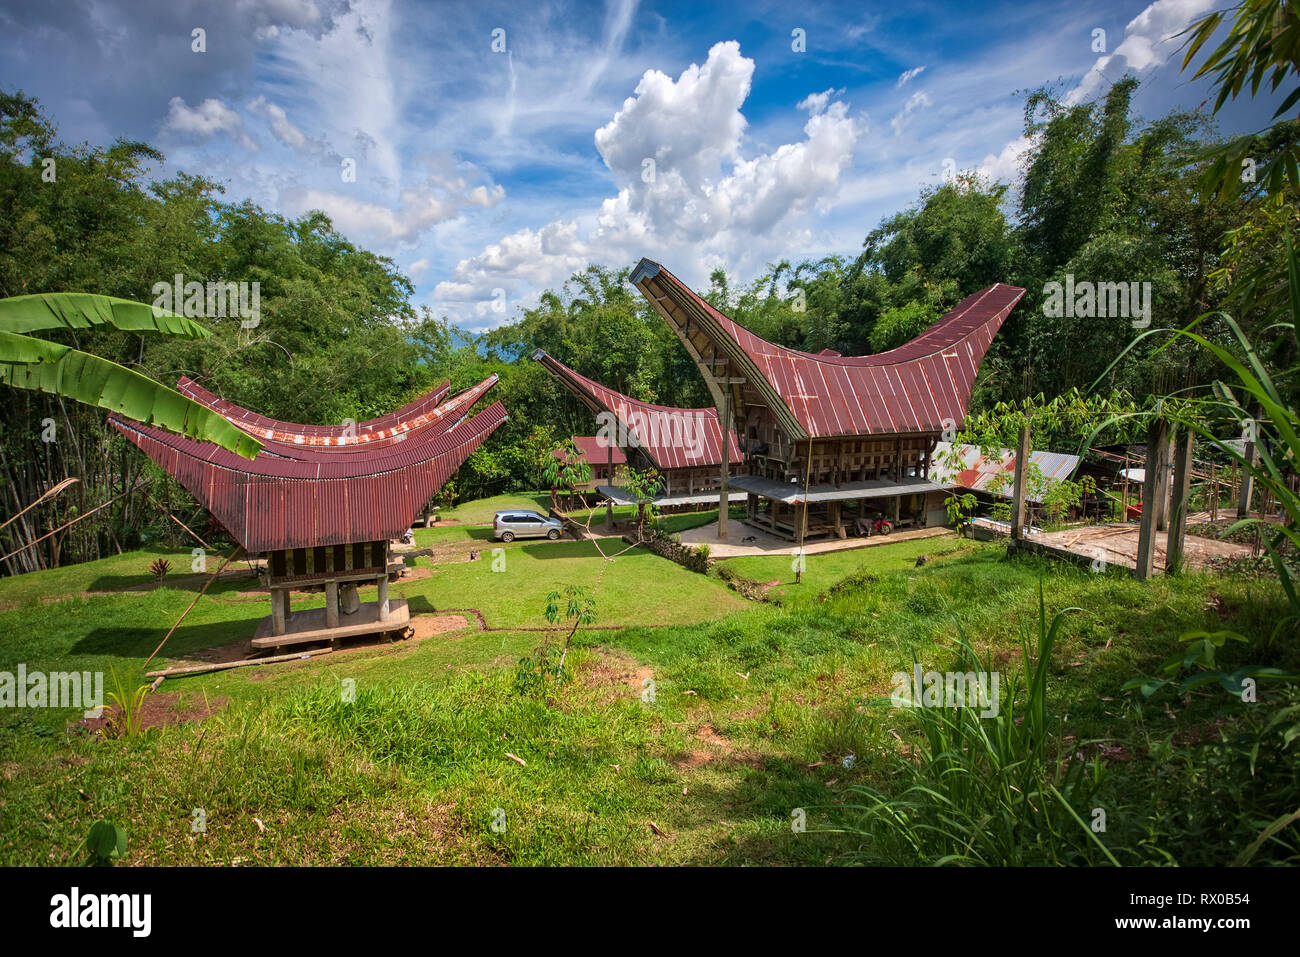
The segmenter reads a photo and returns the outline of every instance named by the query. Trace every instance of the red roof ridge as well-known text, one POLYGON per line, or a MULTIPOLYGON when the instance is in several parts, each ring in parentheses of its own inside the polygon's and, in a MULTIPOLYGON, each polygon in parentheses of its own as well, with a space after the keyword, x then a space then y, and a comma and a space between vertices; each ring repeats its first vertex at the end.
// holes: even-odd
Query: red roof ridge
POLYGON ((726 316, 656 262, 642 258, 629 279, 679 334, 697 362, 702 361, 684 330, 699 330, 749 378, 759 377, 751 383, 794 439, 878 434, 939 433, 963 420, 978 367, 998 329, 1026 290, 998 282, 967 297, 913 340, 877 355, 844 357, 805 352, 766 341, 726 316))
POLYGON ((177 390, 188 397, 214 410, 242 428, 261 431, 272 430, 295 434, 338 437, 350 428, 357 434, 390 428, 392 424, 414 418, 430 407, 436 407, 446 396, 450 389, 450 383, 445 381, 398 409, 379 417, 350 425, 322 425, 295 423, 268 417, 242 407, 211 392, 186 375, 177 381, 177 390))

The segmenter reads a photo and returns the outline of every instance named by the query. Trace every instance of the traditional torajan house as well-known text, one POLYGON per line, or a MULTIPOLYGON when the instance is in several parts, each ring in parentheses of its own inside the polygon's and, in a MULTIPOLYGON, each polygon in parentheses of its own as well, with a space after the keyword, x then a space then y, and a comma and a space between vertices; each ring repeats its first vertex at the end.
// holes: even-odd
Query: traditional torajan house
POLYGON ((353 426, 310 426, 269 419, 221 400, 185 379, 181 390, 263 441, 264 448, 252 461, 222 449, 111 414, 111 424, 196 496, 249 555, 264 554, 273 614, 262 622, 252 643, 258 649, 404 629, 410 617, 405 602, 388 600, 389 541, 401 535, 431 497, 507 416, 499 401, 470 417, 471 407, 496 383, 496 375, 446 401, 444 385, 393 414, 353 426), (325 608, 291 613, 290 590, 323 587, 326 597, 325 608), (358 585, 376 584, 377 602, 362 604, 357 597, 358 585))
POLYGON ((724 423, 741 435, 748 466, 735 475, 736 459, 724 455, 721 467, 725 488, 742 490, 747 496, 747 524, 793 540, 869 529, 878 517, 900 524, 944 522, 943 489, 928 476, 934 445, 945 432, 954 432, 964 419, 976 373, 992 339, 1025 290, 998 283, 968 297, 918 337, 899 347, 876 355, 847 357, 830 350, 815 355, 766 342, 722 314, 659 264, 643 258, 629 277, 675 332, 702 373, 724 423))
MULTIPOLYGON (((539 349, 532 355, 596 415, 600 429, 594 458, 611 457, 620 451, 630 467, 640 470, 654 469, 664 481, 653 503, 664 510, 716 503, 720 486, 723 442, 715 408, 690 409, 660 406, 636 400, 581 375, 539 349)), ((636 497, 625 488, 612 484, 597 485, 597 491, 615 505, 636 504, 636 497)), ((742 462, 742 451, 733 434, 726 454, 732 463, 742 462)), ((737 502, 744 501, 744 492, 731 496, 737 502)))
MULTIPOLYGON (((616 485, 619 474, 628 461, 620 447, 605 442, 598 436, 573 436, 571 440, 578 453, 576 461, 587 464, 591 471, 591 481, 575 486, 576 490, 591 491, 602 485, 616 485)), ((564 460, 569 454, 564 447, 553 450, 552 455, 559 460, 564 460)))

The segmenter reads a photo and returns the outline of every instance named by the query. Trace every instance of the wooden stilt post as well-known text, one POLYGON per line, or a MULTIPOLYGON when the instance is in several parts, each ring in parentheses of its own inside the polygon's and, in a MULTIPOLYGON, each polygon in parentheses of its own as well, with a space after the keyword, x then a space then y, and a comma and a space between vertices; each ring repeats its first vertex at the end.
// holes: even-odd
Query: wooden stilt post
POLYGON ((388 593, 388 578, 386 573, 377 578, 378 594, 378 619, 381 621, 388 621, 391 615, 391 611, 388 593))
POLYGON ((727 529, 729 518, 729 493, 728 484, 729 474, 730 418, 731 386, 729 382, 724 382, 723 408, 720 420, 721 428, 721 468, 718 519, 718 541, 727 541, 727 529))
POLYGON ((1030 430, 1027 422, 1020 430, 1014 470, 1013 505, 1011 519, 1011 533, 1013 544, 1020 541, 1023 536, 1023 529, 1026 522, 1026 490, 1027 468, 1030 455, 1030 430))
POLYGON ((1136 561, 1135 577, 1141 582, 1149 578, 1153 570, 1156 535, 1157 490, 1160 483, 1166 480, 1163 465, 1163 450, 1167 449, 1168 425, 1164 420, 1156 419, 1148 428, 1145 478, 1142 491, 1142 512, 1136 561))
POLYGON ((1193 433, 1188 427, 1178 430, 1174 455, 1174 476, 1170 496, 1166 553, 1166 574, 1175 573, 1180 570, 1184 555, 1186 519, 1192 469, 1193 433))
MULTIPOLYGON (((611 487, 614 485, 614 473, 612 452, 613 450, 613 442, 607 442, 607 481, 611 487)), ((607 499, 606 518, 606 525, 612 529, 614 522, 612 499, 607 499)))
POLYGON ((272 614, 272 631, 274 635, 283 635, 286 630, 286 616, 285 603, 282 603, 282 595, 286 594, 288 590, 281 588, 271 588, 272 614))
POLYGON ((326 627, 337 627, 339 623, 339 586, 337 580, 330 580, 325 584, 326 614, 326 627))

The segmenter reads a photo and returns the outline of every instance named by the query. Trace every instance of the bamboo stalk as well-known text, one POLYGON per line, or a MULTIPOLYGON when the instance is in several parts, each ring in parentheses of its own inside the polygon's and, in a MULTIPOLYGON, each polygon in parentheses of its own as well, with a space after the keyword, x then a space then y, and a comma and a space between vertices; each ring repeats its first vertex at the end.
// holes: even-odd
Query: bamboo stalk
POLYGON ((212 574, 191 603, 174 624, 157 647, 151 654, 144 664, 147 668, 148 663, 154 658, 176 629, 195 606, 210 586, 240 550, 240 546, 237 545, 230 555, 226 557, 221 566, 212 574))
POLYGON ((0 529, 5 528, 27 512, 39 505, 47 499, 59 493, 73 484, 79 483, 80 479, 73 477, 68 477, 49 489, 37 499, 10 518, 0 524, 0 529))
POLYGON ((331 654, 333 648, 324 648, 316 651, 287 653, 270 657, 183 667, 147 672, 145 677, 162 678, 199 674, 250 666, 285 662, 291 660, 303 660, 331 654))
MULTIPOLYGON (((122 494, 86 512, 43 536, 32 541, 5 556, 0 556, 0 562, 24 551, 57 534, 72 525, 77 523, 113 503, 127 493, 122 494)), ((134 491, 134 488, 128 491, 134 491)))

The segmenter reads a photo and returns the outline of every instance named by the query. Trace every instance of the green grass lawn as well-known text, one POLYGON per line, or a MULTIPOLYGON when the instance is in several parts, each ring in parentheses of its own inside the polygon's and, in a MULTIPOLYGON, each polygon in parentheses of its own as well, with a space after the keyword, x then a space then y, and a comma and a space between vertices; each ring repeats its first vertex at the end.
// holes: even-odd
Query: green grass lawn
POLYGON ((593 588, 605 565, 597 592, 597 625, 676 624, 713 619, 744 608, 744 601, 712 578, 693 573, 642 548, 631 549, 618 538, 599 543, 607 555, 618 555, 605 564, 594 542, 543 542, 503 549, 499 555, 484 549, 480 561, 438 565, 432 577, 398 585, 396 591, 406 597, 416 612, 469 606, 482 611, 491 627, 547 627, 543 614, 548 593, 569 584, 593 588))
MULTIPOLYGON (((57 569, 50 569, 0 579, 0 608, 24 603, 55 595, 74 594, 89 591, 108 591, 151 582, 155 578, 148 568, 156 559, 163 558, 171 562, 172 568, 169 574, 173 576, 190 574, 193 560, 189 549, 145 549, 57 569)), ((220 564, 222 557, 209 555, 210 571, 220 564)))
MULTIPOLYGON (((947 667, 958 623, 997 668, 1017 668, 1021 626, 1036 622, 1040 582, 1051 610, 1072 606, 1049 670, 1049 706, 1067 735, 1109 739, 1123 756, 1107 770, 1116 839, 1129 819, 1150 827, 1149 841, 1181 863, 1221 862, 1260 828, 1227 793, 1250 786, 1251 777, 1218 778, 1168 742, 1176 734, 1215 737, 1225 706, 1211 695, 1143 700, 1119 690, 1126 679, 1155 669, 1188 630, 1232 627, 1253 641, 1224 664, 1248 660, 1298 669, 1294 645, 1266 641, 1281 608, 1276 584, 1194 575, 1138 583, 1119 573, 1096 575, 1030 558, 1007 559, 1001 546, 932 538, 810 558, 804 583, 781 605, 745 602, 718 581, 639 550, 604 564, 591 543, 538 543, 505 550, 505 571, 492 572, 490 548, 479 561, 439 565, 432 576, 396 586, 418 612, 474 606, 501 629, 540 628, 546 591, 597 582, 597 623, 629 628, 580 632, 565 664, 572 677, 545 700, 516 691, 515 668, 551 635, 532 631, 462 631, 302 661, 166 681, 156 698, 172 711, 213 707, 212 717, 155 729, 142 738, 99 740, 76 727, 72 710, 0 709, 0 864, 75 863, 90 823, 107 816, 127 829, 131 863, 422 864, 823 864, 858 850, 857 839, 831 832, 854 786, 888 786, 900 748, 911 736, 906 715, 878 704, 896 670, 947 667), (194 808, 205 810, 206 832, 191 831, 194 808), (790 828, 799 808, 807 815, 807 832, 790 828), (918 569, 921 551, 936 558, 918 569)), ((113 670, 132 677, 195 593, 175 588, 43 602, 41 594, 77 594, 99 575, 134 580, 151 556, 139 555, 24 578, 1 580, 0 668, 113 670)), ((215 585, 173 637, 161 658, 174 661, 230 636, 248 636, 269 605, 247 581, 215 585)), ((743 558, 726 562, 748 578, 788 580, 788 558, 743 558)), ((303 596, 294 608, 319 604, 319 596, 303 596)))
POLYGON ((741 576, 763 583, 780 580, 783 584, 771 588, 768 594, 788 602, 814 600, 820 592, 855 572, 905 571, 914 567, 920 554, 935 559, 972 549, 973 544, 954 535, 953 537, 919 539, 842 551, 806 554, 800 584, 794 585, 794 557, 789 555, 763 556, 748 556, 725 559, 720 563, 741 576))
POLYGON ((549 492, 505 494, 466 502, 451 508, 444 508, 439 511, 440 521, 454 522, 464 525, 490 526, 495 512, 508 509, 521 509, 536 510, 546 515, 550 502, 549 492))
MULTIPOLYGON (((549 494, 538 493, 535 502, 528 503, 522 496, 501 496, 475 503, 470 503, 444 515, 448 520, 455 514, 458 525, 444 525, 440 522, 428 528, 414 528, 415 544, 421 548, 469 541, 483 543, 493 543, 491 522, 496 511, 512 508, 529 508, 547 514, 549 504, 549 494), (494 503, 490 509, 483 503, 494 503)), ((717 521, 717 509, 698 512, 687 512, 661 516, 659 523, 660 529, 669 535, 717 521)), ((599 531, 605 522, 606 508, 601 505, 586 509, 577 508, 570 513, 574 520, 591 526, 593 530, 599 531)), ((635 518, 636 506, 614 506, 613 511, 616 521, 627 522, 635 518)), ((740 517, 744 510, 733 508, 733 517, 740 517)))

